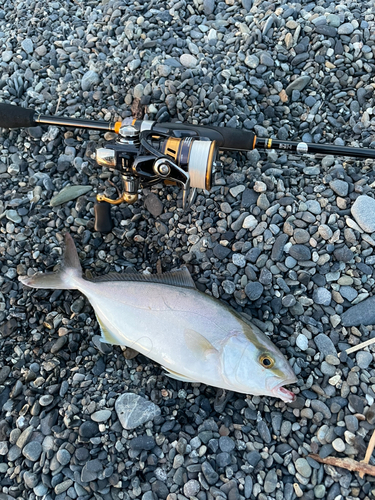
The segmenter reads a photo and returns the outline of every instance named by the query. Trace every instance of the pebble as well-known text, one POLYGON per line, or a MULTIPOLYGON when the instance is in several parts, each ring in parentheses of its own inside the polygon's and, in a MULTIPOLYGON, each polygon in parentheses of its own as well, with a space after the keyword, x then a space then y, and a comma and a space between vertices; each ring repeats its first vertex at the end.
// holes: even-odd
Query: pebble
POLYGON ((371 233, 375 232, 375 200, 367 195, 361 195, 355 201, 351 208, 351 212, 355 220, 362 229, 366 232, 371 234, 371 233))
POLYGON ((348 309, 343 313, 341 317, 343 326, 358 326, 361 324, 366 325, 370 325, 374 323, 375 319, 375 297, 372 296, 353 306, 348 309))
POLYGON ((39 458, 42 452, 42 445, 37 441, 32 441, 28 443, 27 443, 22 450, 22 454, 29 460, 33 462, 36 462, 39 458))
POLYGON ((92 70, 88 70, 83 76, 81 82, 81 88, 84 92, 89 90, 99 83, 100 79, 100 77, 98 73, 92 70))
POLYGON ((109 410, 100 410, 96 412, 95 412, 91 415, 91 419, 95 422, 101 423, 99 422, 105 422, 109 419, 111 415, 111 411, 109 410))
POLYGON ((120 422, 124 429, 133 429, 148 421, 152 420, 159 415, 161 411, 158 406, 142 397, 132 393, 125 393, 118 397, 115 404, 115 409, 120 422))
POLYGON ((76 199, 92 190, 92 186, 68 186, 63 188, 60 192, 51 199, 50 204, 53 207, 61 205, 69 201, 76 199))
POLYGON ((312 473, 312 469, 307 460, 303 458, 299 458, 295 461, 295 465, 296 469, 302 477, 308 478, 310 477, 312 473))

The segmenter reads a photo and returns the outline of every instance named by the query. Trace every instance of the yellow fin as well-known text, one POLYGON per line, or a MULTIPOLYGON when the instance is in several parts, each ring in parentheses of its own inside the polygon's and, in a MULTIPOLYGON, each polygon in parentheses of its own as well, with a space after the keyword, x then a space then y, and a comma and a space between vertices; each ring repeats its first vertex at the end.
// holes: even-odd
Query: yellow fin
POLYGON ((96 316, 100 327, 101 333, 101 342, 116 345, 124 345, 122 342, 118 341, 114 334, 111 332, 109 330, 103 323, 98 316, 96 316))
POLYGON ((192 329, 185 329, 184 334, 185 342, 188 348, 193 352, 196 357, 205 358, 209 354, 217 353, 217 349, 200 333, 192 329))

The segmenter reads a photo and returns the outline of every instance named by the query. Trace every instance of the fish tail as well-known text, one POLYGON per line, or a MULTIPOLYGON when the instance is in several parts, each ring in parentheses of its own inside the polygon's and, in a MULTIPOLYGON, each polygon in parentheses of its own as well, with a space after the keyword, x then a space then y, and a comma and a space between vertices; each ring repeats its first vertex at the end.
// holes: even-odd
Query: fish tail
POLYGON ((70 234, 66 233, 65 238, 65 248, 61 265, 58 272, 48 273, 38 273, 29 277, 20 277, 19 279, 23 284, 34 288, 57 289, 77 289, 79 283, 82 279, 82 269, 79 260, 78 254, 73 240, 70 234))

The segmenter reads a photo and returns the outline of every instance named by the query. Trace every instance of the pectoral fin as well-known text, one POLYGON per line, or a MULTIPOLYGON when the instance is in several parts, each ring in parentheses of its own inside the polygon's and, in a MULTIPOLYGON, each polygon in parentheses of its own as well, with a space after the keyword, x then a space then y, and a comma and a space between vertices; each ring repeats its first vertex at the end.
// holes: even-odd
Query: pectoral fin
POLYGON ((181 374, 178 373, 165 367, 166 366, 162 366, 163 369, 167 372, 166 375, 173 379, 178 380, 183 382, 187 382, 192 383, 197 382, 197 380, 190 379, 181 374))
POLYGON ((193 353, 195 357, 204 360, 210 354, 217 354, 218 352, 216 348, 200 333, 192 329, 185 329, 184 334, 185 343, 189 350, 193 353))

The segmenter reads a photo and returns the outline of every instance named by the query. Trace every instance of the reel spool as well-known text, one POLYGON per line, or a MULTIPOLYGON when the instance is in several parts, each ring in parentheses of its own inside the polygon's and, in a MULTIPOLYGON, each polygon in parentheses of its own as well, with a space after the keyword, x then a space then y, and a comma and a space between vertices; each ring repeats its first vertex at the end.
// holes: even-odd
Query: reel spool
POLYGON ((160 148, 161 153, 172 158, 176 164, 189 174, 191 188, 198 188, 210 191, 212 184, 212 175, 217 153, 216 141, 204 140, 197 139, 190 137, 183 138, 169 137, 162 142, 160 148))

